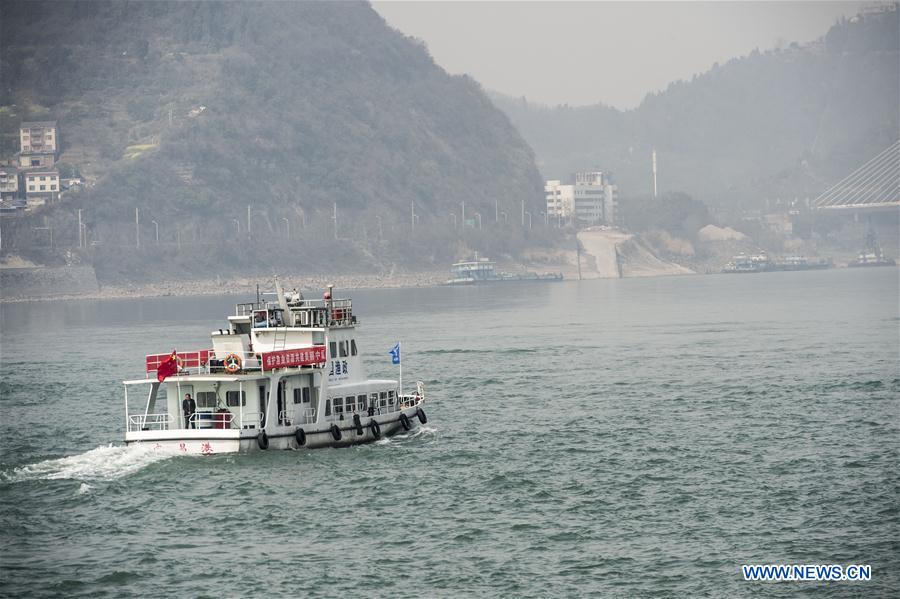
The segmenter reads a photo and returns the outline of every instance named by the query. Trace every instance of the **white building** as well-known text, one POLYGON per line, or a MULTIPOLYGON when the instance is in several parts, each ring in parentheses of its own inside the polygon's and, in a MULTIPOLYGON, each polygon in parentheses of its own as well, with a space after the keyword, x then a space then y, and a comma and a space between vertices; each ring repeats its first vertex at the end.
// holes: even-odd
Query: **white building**
POLYGON ((548 180, 544 186, 548 219, 568 219, 573 212, 574 206, 574 185, 564 185, 558 180, 548 180))
POLYGON ((58 199, 60 188, 59 173, 55 169, 51 170, 40 170, 28 171, 24 173, 26 198, 28 206, 40 205, 58 199))
POLYGON ((546 181, 545 188, 548 218, 571 219, 580 224, 591 225, 602 224, 615 225, 618 206, 618 188, 600 171, 585 171, 574 174, 574 184, 563 184, 558 180, 546 181))

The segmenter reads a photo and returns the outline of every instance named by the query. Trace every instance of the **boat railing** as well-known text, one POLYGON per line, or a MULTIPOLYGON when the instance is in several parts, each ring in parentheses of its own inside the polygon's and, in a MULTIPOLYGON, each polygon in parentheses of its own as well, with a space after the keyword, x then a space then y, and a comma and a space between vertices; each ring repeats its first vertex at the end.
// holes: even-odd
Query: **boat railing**
POLYGON ((174 421, 173 415, 168 414, 135 414, 128 417, 128 431, 157 430, 168 430, 174 421))
MULTIPOLYGON (((319 328, 329 326, 348 326, 355 323, 355 318, 352 311, 352 299, 337 299, 331 300, 317 299, 315 300, 301 300, 287 304, 288 309, 294 317, 294 326, 319 328)), ((252 302, 236 304, 236 316, 252 316, 256 313, 263 310, 281 310, 277 303, 267 302, 252 302)), ((267 325, 268 320, 262 319, 267 325)))
POLYGON ((193 424, 194 428, 203 429, 231 429, 234 418, 234 414, 229 411, 220 411, 218 412, 196 412, 190 416, 190 420, 193 424))
MULTIPOLYGON (((255 352, 238 352, 218 353, 211 349, 200 350, 176 353, 178 369, 173 375, 192 375, 217 373, 236 374, 242 372, 261 370, 261 363, 255 352)), ((145 357, 146 366, 145 371, 146 379, 156 375, 159 368, 170 358, 172 354, 152 354, 145 357)))
POLYGON ((424 402, 425 396, 425 386, 423 381, 416 381, 416 391, 412 394, 399 395, 399 401, 401 408, 415 407, 424 402))
POLYGON ((243 429, 254 428, 260 428, 263 418, 263 414, 260 412, 243 412, 241 419, 241 426, 243 429))
POLYGON ((279 412, 278 420, 281 425, 288 426, 293 426, 294 410, 283 410, 279 412))
POLYGON ((310 424, 315 423, 316 419, 316 412, 315 408, 305 408, 301 410, 300 409, 298 419, 301 424, 310 424))

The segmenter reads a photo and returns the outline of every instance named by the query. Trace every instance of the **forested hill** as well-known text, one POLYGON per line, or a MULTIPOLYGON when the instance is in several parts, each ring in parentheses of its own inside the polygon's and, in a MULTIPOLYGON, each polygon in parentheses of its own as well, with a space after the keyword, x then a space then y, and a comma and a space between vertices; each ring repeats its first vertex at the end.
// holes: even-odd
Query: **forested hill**
MULTIPOLYGON (((58 120, 65 168, 74 166, 95 183, 77 200, 98 248, 130 243, 134 236, 134 208, 140 207, 144 239, 154 236, 152 221, 159 223, 162 242, 213 241, 246 233, 248 204, 254 233, 271 241, 290 234, 312 244, 305 255, 333 239, 333 207, 336 202, 340 242, 314 258, 338 264, 392 249, 385 240, 409 238, 414 207, 418 231, 452 228, 451 213, 465 200, 467 213, 494 213, 496 198, 507 213, 518 214, 522 203, 536 214, 542 201, 541 182, 529 145, 470 77, 449 75, 435 64, 423 44, 390 28, 366 2, 104 2, 90 1, 6 2, 0 7, 4 149, 8 155, 20 120, 58 120), (383 246, 369 247, 376 236, 383 246)), ((434 244, 423 238, 415 257, 444 265, 457 249, 450 238, 434 244)), ((228 265, 245 260, 253 247, 215 250, 228 255, 228 265)), ((60 225, 60 232, 71 244, 78 230, 60 225)), ((394 258, 409 254, 409 248, 394 247, 394 258)), ((194 255, 182 265, 191 269, 199 259, 194 255)))
MULTIPOLYGON (((651 149, 657 148, 660 190, 683 190, 711 203, 752 204, 766 198, 816 195, 895 141, 898 136, 898 73, 900 69, 897 6, 888 12, 862 15, 835 25, 818 42, 751 54, 716 66, 691 80, 673 82, 665 91, 647 96, 638 108, 625 112, 601 105, 580 107, 547 107, 530 104, 524 100, 495 96, 495 101, 510 117, 536 152, 539 167, 546 178, 564 178, 576 170, 594 167, 614 172, 623 196, 648 192, 651 149)), ((618 57, 599 57, 601 63, 618 57)))

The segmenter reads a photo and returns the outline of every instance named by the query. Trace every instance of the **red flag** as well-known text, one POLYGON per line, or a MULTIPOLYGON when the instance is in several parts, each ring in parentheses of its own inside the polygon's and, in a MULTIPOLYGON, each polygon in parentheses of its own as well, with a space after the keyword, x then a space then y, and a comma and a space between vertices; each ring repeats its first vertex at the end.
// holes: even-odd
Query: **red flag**
POLYGON ((179 362, 179 358, 174 350, 171 355, 164 362, 160 363, 157 369, 157 377, 159 382, 163 382, 167 377, 177 373, 179 362))

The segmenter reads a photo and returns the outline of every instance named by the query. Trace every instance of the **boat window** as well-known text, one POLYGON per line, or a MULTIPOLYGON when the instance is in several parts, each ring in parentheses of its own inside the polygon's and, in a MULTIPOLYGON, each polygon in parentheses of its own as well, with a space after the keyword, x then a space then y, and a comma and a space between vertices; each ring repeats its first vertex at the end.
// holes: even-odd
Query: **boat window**
POLYGON ((304 387, 303 389, 302 387, 302 403, 310 403, 310 390, 308 387, 304 387))
POLYGON ((359 411, 365 411, 367 408, 367 396, 364 394, 357 396, 357 400, 358 406, 359 411))
POLYGON ((347 357, 348 353, 347 352, 347 341, 342 341, 339 343, 339 347, 340 357, 347 357))
POLYGON ((325 416, 330 416, 332 412, 331 409, 331 401, 328 399, 326 399, 325 406, 325 416))
POLYGON ((337 343, 333 341, 329 343, 329 353, 331 358, 337 357, 337 343))
POLYGON ((300 388, 297 388, 293 389, 293 404, 297 404, 301 403, 302 399, 302 391, 300 388))
POLYGON ((351 339, 350 342, 350 347, 351 351, 350 352, 352 356, 356 356, 357 354, 357 346, 355 340, 356 339, 351 339))
POLYGON ((348 396, 345 401, 346 401, 346 407, 345 405, 346 412, 354 412, 355 410, 355 400, 354 396, 348 396))
MULTIPOLYGON (((380 397, 380 401, 379 406, 382 408, 386 407, 387 404, 386 399, 386 394, 382 393, 380 397)), ((378 394, 373 394, 376 398, 378 394)))
POLYGON ((226 405, 229 407, 246 406, 246 393, 243 391, 226 391, 226 405))
POLYGON ((392 404, 394 401, 394 392, 393 390, 389 390, 388 393, 389 400, 392 404))
POLYGON ((339 414, 343 413, 343 398, 333 398, 333 405, 334 413, 339 414))
POLYGON ((196 404, 198 408, 212 408, 216 407, 216 393, 212 391, 197 391, 195 398, 196 404))

